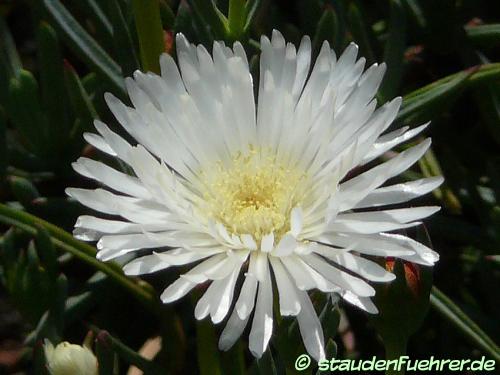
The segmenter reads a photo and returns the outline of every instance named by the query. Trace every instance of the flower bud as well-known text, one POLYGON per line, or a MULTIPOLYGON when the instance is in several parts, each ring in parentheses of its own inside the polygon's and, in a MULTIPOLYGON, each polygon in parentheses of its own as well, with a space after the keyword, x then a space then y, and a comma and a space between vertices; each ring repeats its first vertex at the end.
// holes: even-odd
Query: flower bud
POLYGON ((47 340, 45 342, 44 348, 48 369, 51 375, 97 375, 98 371, 97 360, 91 350, 84 346, 77 345, 66 342, 62 342, 55 347, 47 340))

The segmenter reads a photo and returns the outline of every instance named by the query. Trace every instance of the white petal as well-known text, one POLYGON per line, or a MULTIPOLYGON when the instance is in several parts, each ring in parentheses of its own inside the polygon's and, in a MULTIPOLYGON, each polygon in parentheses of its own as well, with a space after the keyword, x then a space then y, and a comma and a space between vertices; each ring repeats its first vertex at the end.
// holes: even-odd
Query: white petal
POLYGON ((322 327, 318 317, 307 293, 303 291, 297 291, 300 299, 301 310, 297 317, 299 327, 304 345, 308 353, 317 361, 325 359, 324 338, 322 327))
POLYGON ((296 288, 291 281, 289 276, 286 270, 282 265, 280 260, 274 257, 269 258, 273 269, 277 286, 279 293, 279 300, 280 312, 282 316, 296 315, 300 312, 301 306, 296 292, 296 288))
POLYGON ((249 337, 249 349, 256 358, 260 358, 267 348, 269 342, 272 334, 273 324, 273 313, 272 309, 273 305, 273 297, 271 280, 268 266, 266 268, 265 275, 263 281, 259 283, 256 306, 255 312, 249 337))

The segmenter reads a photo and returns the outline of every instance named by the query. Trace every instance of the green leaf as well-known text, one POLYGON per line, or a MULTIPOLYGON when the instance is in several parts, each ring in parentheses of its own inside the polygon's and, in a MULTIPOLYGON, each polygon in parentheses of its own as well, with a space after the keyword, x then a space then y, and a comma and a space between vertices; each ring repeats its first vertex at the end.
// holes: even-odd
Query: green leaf
POLYGON ((433 286, 431 293, 430 302, 433 309, 434 309, 444 317, 457 328, 463 332, 466 336, 482 350, 493 358, 498 362, 500 361, 500 349, 488 335, 473 321, 449 298, 437 288, 433 286))
POLYGON ((395 96, 398 92, 400 86, 403 70, 404 55, 406 44, 406 14, 401 4, 400 0, 391 0, 390 7, 389 36, 385 43, 384 54, 384 60, 387 65, 387 70, 379 91, 379 95, 382 102, 384 102, 395 96))
POLYGON ((40 196, 39 192, 36 188, 32 183, 32 182, 25 178, 12 176, 9 179, 11 189, 15 196, 18 201, 25 207, 30 207, 33 201, 40 196))
POLYGON ((5 181, 6 174, 8 162, 7 157, 8 159, 7 150, 7 130, 6 117, 4 112, 0 107, 0 189, 5 181))
POLYGON ((226 17, 222 14, 215 4, 213 0, 188 0, 188 2, 192 9, 193 9, 209 28, 213 34, 213 38, 220 40, 226 39, 227 35, 228 25, 228 21, 226 17))
POLYGON ((18 78, 12 78, 9 87, 9 97, 7 101, 7 114, 19 132, 22 136, 24 141, 32 151, 36 153, 40 156, 44 155, 47 147, 46 140, 46 121, 41 108, 37 81, 29 71, 21 70, 18 78))
POLYGON ((171 30, 174 28, 175 22, 175 15, 169 4, 164 0, 160 0, 160 12, 162 23, 164 29, 171 30))
POLYGON ((63 70, 63 61, 59 46, 57 35, 50 25, 43 21, 39 26, 37 31, 38 53, 40 72, 40 81, 42 102, 49 121, 47 136, 51 141, 51 146, 60 149, 66 143, 70 129, 63 70))
POLYGON ((37 250, 45 268, 47 271, 50 279, 56 279, 57 269, 57 255, 53 245, 49 234, 46 229, 41 226, 37 226, 37 234, 35 240, 37 250))
POLYGON ((19 57, 11 34, 2 16, 0 18, 0 105, 5 105, 8 95, 7 89, 8 89, 10 78, 18 76, 19 72, 22 68, 22 65, 19 57))
POLYGON ((51 16, 57 29, 62 35, 73 52, 79 56, 90 68, 95 70, 103 76, 119 94, 125 94, 125 87, 120 68, 117 64, 85 30, 80 25, 62 4, 59 0, 42 0, 47 11, 51 16))
POLYGON ((142 67, 143 71, 159 73, 160 71, 159 61, 160 55, 165 51, 163 31, 160 14, 159 0, 132 0, 135 22, 139 42, 142 67))
POLYGON ((485 48, 492 48, 496 47, 500 45, 500 24, 489 24, 485 25, 481 25, 471 26, 465 28, 467 36, 472 43, 478 46, 485 48))
POLYGON ((64 66, 64 75, 65 77, 67 90, 72 108, 75 114, 81 121, 83 129, 73 129, 71 133, 72 138, 80 138, 82 130, 91 130, 94 119, 98 119, 99 117, 94 107, 90 98, 82 84, 79 77, 73 67, 67 61, 64 66))
POLYGON ((118 0, 107 0, 112 26, 112 31, 113 43, 115 54, 120 65, 124 76, 131 76, 134 71, 139 68, 139 63, 136 52, 129 28, 124 16, 118 0))
POLYGON ((443 109, 443 103, 452 96, 456 94, 465 87, 469 78, 475 71, 464 71, 454 75, 452 79, 443 81, 438 84, 432 84, 407 95, 403 99, 403 103, 396 119, 396 120, 404 123, 418 121, 432 117, 432 112, 438 109, 441 113, 443 109))
POLYGON ((229 0, 228 25, 228 38, 233 41, 240 40, 244 32, 244 28, 246 21, 246 0, 229 0))
POLYGON ((497 83, 491 83, 483 87, 474 89, 474 96, 482 118, 483 122, 486 126, 486 128, 494 141, 500 145, 500 85, 497 83))
POLYGON ((335 10, 331 7, 327 7, 323 13, 319 21, 313 40, 313 47, 314 55, 318 54, 324 41, 328 41, 330 45, 334 50, 338 50, 339 46, 339 22, 335 10))
POLYGON ((248 32, 256 15, 259 8, 262 2, 261 0, 247 0, 246 3, 245 7, 246 15, 246 20, 244 28, 244 32, 248 32))

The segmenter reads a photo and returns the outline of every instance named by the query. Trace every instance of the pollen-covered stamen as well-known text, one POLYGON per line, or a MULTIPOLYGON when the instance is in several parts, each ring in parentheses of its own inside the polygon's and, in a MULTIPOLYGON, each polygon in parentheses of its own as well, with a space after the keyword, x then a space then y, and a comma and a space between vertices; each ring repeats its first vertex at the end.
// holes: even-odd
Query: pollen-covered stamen
POLYGON ((229 165, 220 162, 216 164, 215 170, 201 172, 206 187, 205 196, 209 217, 224 224, 229 232, 239 235, 244 234, 251 234, 257 242, 266 234, 274 232, 277 240, 290 229, 290 212, 300 201, 302 197, 304 181, 306 177, 305 173, 288 167, 278 162, 274 156, 267 152, 254 149, 246 155, 239 154, 234 157, 229 165))

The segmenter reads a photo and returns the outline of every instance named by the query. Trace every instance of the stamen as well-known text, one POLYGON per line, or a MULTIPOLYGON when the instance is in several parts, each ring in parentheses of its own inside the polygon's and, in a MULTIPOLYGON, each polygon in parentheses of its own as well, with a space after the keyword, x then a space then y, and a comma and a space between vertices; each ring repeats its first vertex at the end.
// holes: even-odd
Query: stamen
POLYGON ((217 162, 212 170, 205 170, 201 174, 206 190, 204 195, 207 203, 207 211, 210 217, 226 226, 228 231, 237 235, 250 234, 257 241, 270 232, 274 232, 277 240, 290 229, 290 213, 293 207, 299 204, 302 197, 302 187, 306 176, 304 172, 286 166, 282 163, 277 162, 276 157, 262 149, 250 147, 250 151, 244 155, 240 153, 234 156, 230 163, 217 162))

